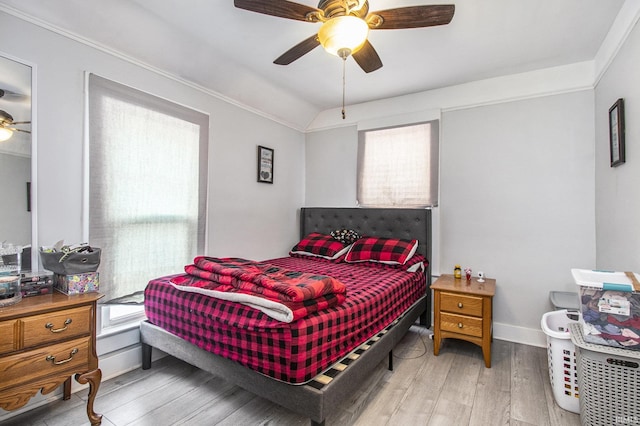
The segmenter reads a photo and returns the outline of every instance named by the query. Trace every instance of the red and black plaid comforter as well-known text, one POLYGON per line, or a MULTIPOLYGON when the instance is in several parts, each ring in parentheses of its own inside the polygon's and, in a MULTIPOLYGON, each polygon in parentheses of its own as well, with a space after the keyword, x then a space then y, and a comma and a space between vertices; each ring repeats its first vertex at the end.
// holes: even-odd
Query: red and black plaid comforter
POLYGON ((186 274, 173 277, 170 282, 181 290, 198 292, 213 297, 243 303, 260 310, 270 316, 281 321, 289 322, 301 319, 312 313, 341 304, 345 298, 346 286, 331 276, 289 270, 275 265, 238 258, 218 258, 197 256, 192 264, 185 266, 186 274))
POLYGON ((237 362, 273 378, 291 383, 303 383, 310 380, 361 343, 384 328, 426 293, 425 273, 410 273, 402 270, 374 268, 363 264, 330 263, 290 257, 265 261, 271 264, 292 270, 332 276, 347 286, 347 297, 343 304, 310 315, 300 320, 289 323, 280 322, 257 310, 241 304, 217 299, 199 294, 180 291, 170 284, 171 276, 151 280, 145 291, 145 310, 150 322, 206 350, 237 362))
POLYGON ((189 274, 218 283, 221 286, 230 286, 229 291, 234 290, 251 294, 258 294, 268 299, 286 302, 300 302, 317 298, 328 294, 345 293, 347 288, 339 281, 332 277, 315 273, 307 273, 300 271, 295 271, 265 262, 259 262, 238 258, 218 258, 199 256, 194 259, 194 264, 185 266, 185 271, 189 274))

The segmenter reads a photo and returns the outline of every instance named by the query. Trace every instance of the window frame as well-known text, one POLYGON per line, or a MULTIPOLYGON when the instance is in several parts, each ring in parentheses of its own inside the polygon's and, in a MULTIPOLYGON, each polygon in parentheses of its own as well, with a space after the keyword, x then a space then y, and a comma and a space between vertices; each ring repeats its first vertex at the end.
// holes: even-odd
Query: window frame
MULTIPOLYGON (((128 90, 139 92, 144 95, 160 99, 179 108, 190 109, 199 114, 206 116, 206 125, 201 125, 200 148, 200 161, 204 161, 208 165, 208 152, 210 119, 208 114, 140 90, 113 80, 109 80, 94 73, 86 71, 84 80, 85 96, 83 140, 83 170, 82 241, 90 241, 90 213, 90 192, 91 188, 90 173, 90 88, 90 76, 97 77, 128 90)), ((140 305, 112 305, 101 303, 99 307, 99 320, 98 334, 108 330, 115 330, 129 326, 145 319, 144 307, 140 305)), ((204 200, 201 200, 199 219, 201 223, 201 233, 199 233, 197 242, 198 252, 206 252, 208 227, 207 221, 208 213, 208 195, 209 169, 207 165, 206 172, 199 177, 199 186, 204 193, 204 200)))
POLYGON ((403 208, 432 208, 438 206, 439 194, 439 170, 440 118, 434 118, 434 119, 398 124, 389 125, 384 127, 358 127, 358 146, 356 178, 356 202, 358 206, 365 207, 403 208), (367 133, 377 132, 387 130, 415 127, 426 124, 430 124, 430 137, 427 148, 427 156, 426 161, 429 161, 427 168, 429 175, 429 182, 430 188, 427 195, 427 201, 423 203, 391 204, 363 202, 360 198, 361 190, 361 181, 365 179, 361 175, 364 159, 364 146, 367 133))

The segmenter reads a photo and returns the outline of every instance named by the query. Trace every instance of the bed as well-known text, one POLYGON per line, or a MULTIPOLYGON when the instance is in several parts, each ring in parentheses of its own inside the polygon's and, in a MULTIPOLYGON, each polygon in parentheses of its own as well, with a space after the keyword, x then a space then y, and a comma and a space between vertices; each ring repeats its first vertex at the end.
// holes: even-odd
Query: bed
MULTIPOLYGON (((418 319, 423 326, 430 327, 431 300, 430 295, 430 267, 427 263, 417 295, 405 301, 400 313, 384 319, 384 325, 374 330, 360 330, 365 336, 360 335, 349 341, 337 339, 341 332, 325 335, 321 341, 326 346, 316 347, 303 341, 302 351, 295 351, 298 358, 291 360, 285 352, 292 350, 288 345, 281 353, 269 355, 261 364, 271 362, 269 371, 260 371, 252 365, 253 357, 241 353, 225 357, 227 349, 216 355, 204 340, 216 338, 215 332, 201 324, 183 331, 182 325, 160 320, 161 316, 153 315, 140 326, 143 355, 143 369, 150 369, 152 348, 159 349, 293 411, 309 417, 313 425, 324 425, 327 414, 366 379, 371 370, 387 357, 392 369, 392 349, 418 319), (312 369, 294 368, 305 363, 312 369), (300 352, 309 352, 308 358, 301 358, 300 352)), ((327 234, 336 229, 355 229, 359 234, 419 241, 417 252, 428 260, 431 256, 431 211, 424 209, 305 208, 300 209, 300 232, 301 238, 314 232, 327 234)), ((196 322, 204 309, 194 301, 204 302, 187 292, 177 305, 191 304, 183 316, 186 323, 196 322)), ((303 320, 313 322, 315 313, 307 318, 293 322, 268 335, 271 340, 283 333, 283 341, 289 342, 292 334, 298 337, 303 320)), ((353 276, 362 277, 368 274, 377 275, 384 284, 380 287, 385 289, 389 285, 385 268, 372 272, 362 272, 366 266, 357 265, 353 276)), ((169 278, 165 277, 155 281, 149 295, 155 294, 155 288, 161 288, 169 278)), ((273 263, 287 267, 293 261, 277 258, 273 263)), ((271 324, 264 316, 257 316, 262 321, 271 324)), ((228 337, 234 330, 222 330, 228 337)), ((349 322, 357 320, 357 316, 351 315, 349 322)), ((249 339, 263 339, 257 334, 249 339)), ((346 274, 340 268, 335 274, 346 274)), ((276 343, 275 346, 285 346, 290 344, 276 343)), ((315 265, 309 270, 315 273, 315 265)), ((346 309, 350 302, 347 298, 346 309)))

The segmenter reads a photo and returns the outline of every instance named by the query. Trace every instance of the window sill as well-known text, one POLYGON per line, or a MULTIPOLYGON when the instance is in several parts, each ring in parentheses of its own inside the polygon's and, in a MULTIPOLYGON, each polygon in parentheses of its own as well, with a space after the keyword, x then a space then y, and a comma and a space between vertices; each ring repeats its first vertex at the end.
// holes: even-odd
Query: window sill
POLYGON ((138 329, 140 322, 146 319, 146 316, 142 315, 132 319, 125 322, 120 323, 116 325, 105 327, 100 330, 96 337, 97 340, 111 336, 116 334, 120 334, 124 332, 130 331, 134 329, 138 329))

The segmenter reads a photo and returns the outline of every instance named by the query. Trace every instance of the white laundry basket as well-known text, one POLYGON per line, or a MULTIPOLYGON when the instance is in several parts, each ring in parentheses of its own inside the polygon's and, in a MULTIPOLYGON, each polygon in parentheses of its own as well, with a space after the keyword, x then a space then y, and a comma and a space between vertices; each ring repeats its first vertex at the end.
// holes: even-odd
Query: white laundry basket
POLYGON ((566 310, 558 310, 544 314, 541 321, 541 326, 547 338, 548 362, 549 374, 555 400, 560 407, 574 413, 580 413, 576 355, 576 350, 569 333, 569 324, 576 322, 578 313, 566 310))

